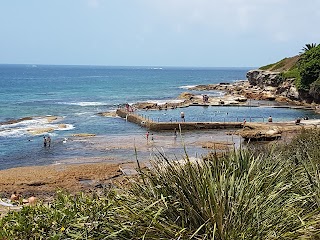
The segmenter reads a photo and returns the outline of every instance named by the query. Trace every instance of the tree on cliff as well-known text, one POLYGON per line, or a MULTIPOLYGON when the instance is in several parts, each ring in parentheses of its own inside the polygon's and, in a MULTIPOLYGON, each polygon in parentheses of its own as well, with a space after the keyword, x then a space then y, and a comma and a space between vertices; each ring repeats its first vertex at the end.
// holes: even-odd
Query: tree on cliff
POLYGON ((319 79, 320 75, 320 45, 316 45, 318 46, 312 48, 301 55, 298 65, 299 70, 300 74, 300 79, 297 80, 297 85, 298 89, 303 90, 308 90, 310 89, 310 85, 318 79, 319 79))
POLYGON ((316 43, 312 43, 310 44, 306 44, 302 49, 303 52, 305 52, 312 49, 313 48, 314 48, 318 45, 316 43))

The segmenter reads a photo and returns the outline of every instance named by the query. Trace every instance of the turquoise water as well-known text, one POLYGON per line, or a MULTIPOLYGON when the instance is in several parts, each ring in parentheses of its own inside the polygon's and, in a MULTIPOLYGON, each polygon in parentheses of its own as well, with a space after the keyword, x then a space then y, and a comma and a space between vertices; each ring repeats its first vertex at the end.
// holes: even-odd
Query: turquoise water
POLYGON ((293 109, 285 107, 279 107, 275 108, 270 106, 251 107, 241 106, 237 107, 223 106, 211 106, 205 107, 195 106, 191 106, 187 108, 180 108, 167 110, 155 111, 138 111, 138 113, 147 118, 156 122, 167 122, 171 121, 174 122, 181 121, 180 116, 181 111, 183 111, 185 115, 185 121, 196 122, 202 121, 203 122, 242 122, 244 119, 248 122, 267 122, 267 117, 272 116, 274 122, 289 121, 293 121, 298 118, 303 118, 307 116, 311 119, 319 118, 319 115, 314 113, 313 111, 309 111, 298 109, 293 109))
MULTIPOLYGON (((24 121, 14 124, 0 124, 0 169, 19 166, 51 164, 62 159, 70 159, 86 157, 104 157, 112 159, 124 158, 130 160, 132 156, 132 147, 119 149, 115 146, 110 149, 110 144, 132 140, 136 136, 144 136, 145 130, 120 118, 102 117, 96 114, 100 112, 113 111, 121 104, 148 101, 161 101, 175 98, 189 86, 223 82, 229 82, 245 79, 246 72, 250 69, 242 68, 173 68, 78 66, 12 65, 0 65, 0 122, 28 117, 39 117, 31 121, 24 121), (82 140, 71 138, 73 133, 92 133, 98 136, 91 140, 82 140), (42 146, 42 135, 50 135, 53 140, 53 147, 46 149, 42 146), (48 133, 32 134, 29 129, 50 128, 55 130, 48 133), (60 116, 59 122, 48 123, 44 116, 60 116), (97 147, 99 143, 104 143, 104 149, 97 147)), ((254 121, 262 121, 263 117, 271 115, 278 120, 291 119, 309 114, 310 118, 318 117, 312 113, 297 110, 262 108, 237 108, 191 107, 183 109, 187 120, 220 121, 228 121, 237 118, 250 118, 254 121)), ((175 120, 179 114, 180 110, 169 110, 165 111, 153 111, 150 116, 160 121, 175 120)), ((219 95, 219 92, 210 92, 211 95, 219 95)), ((171 137, 164 133, 160 138, 171 137)), ((196 134, 192 135, 200 137, 196 134)))

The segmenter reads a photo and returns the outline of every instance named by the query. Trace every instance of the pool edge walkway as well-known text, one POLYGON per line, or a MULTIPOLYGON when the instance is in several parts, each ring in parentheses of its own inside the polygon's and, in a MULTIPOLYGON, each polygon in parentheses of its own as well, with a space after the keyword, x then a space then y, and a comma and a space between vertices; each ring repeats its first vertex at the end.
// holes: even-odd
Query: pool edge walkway
POLYGON ((128 121, 139 125, 153 131, 159 131, 179 129, 184 130, 190 130, 213 129, 228 129, 243 128, 243 125, 244 126, 242 122, 181 122, 155 122, 151 120, 145 118, 133 112, 129 112, 124 109, 117 109, 116 114, 122 118, 124 118, 128 121))

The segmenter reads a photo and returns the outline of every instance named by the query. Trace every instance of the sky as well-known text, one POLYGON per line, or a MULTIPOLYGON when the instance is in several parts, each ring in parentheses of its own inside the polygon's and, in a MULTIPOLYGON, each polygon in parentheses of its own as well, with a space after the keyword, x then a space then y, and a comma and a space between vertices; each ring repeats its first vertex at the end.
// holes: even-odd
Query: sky
POLYGON ((0 64, 35 64, 80 65, 135 66, 170 66, 193 67, 257 67, 268 64, 299 54, 303 46, 308 43, 320 43, 320 0, 180 0, 21 0, 0 0, 0 64))

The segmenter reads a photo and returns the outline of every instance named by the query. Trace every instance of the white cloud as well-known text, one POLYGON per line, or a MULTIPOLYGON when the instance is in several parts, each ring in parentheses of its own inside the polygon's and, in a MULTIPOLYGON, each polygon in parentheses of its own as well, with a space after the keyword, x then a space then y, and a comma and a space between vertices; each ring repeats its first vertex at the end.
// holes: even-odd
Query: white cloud
POLYGON ((312 36, 316 30, 319 17, 320 0, 312 0, 305 1, 297 0, 223 0, 155 0, 151 1, 147 0, 141 0, 160 16, 167 24, 171 24, 173 29, 182 29, 187 30, 188 28, 200 25, 214 31, 221 31, 228 34, 259 34, 275 41, 286 41, 293 40, 298 34, 312 36))

